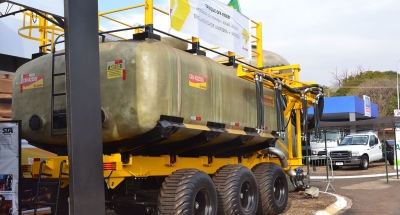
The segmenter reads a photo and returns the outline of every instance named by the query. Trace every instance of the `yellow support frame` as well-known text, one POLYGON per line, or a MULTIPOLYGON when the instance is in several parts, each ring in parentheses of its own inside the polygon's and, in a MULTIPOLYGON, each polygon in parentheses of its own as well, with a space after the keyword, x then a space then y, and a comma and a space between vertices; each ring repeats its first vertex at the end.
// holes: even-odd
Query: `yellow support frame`
MULTIPOLYGON (((238 157, 220 158, 212 157, 212 161, 210 164, 208 156, 192 157, 182 157, 176 156, 176 161, 171 164, 169 155, 163 155, 158 157, 142 156, 130 156, 129 162, 125 164, 121 162, 121 154, 113 154, 109 156, 103 156, 104 169, 104 176, 110 188, 114 188, 127 177, 141 178, 145 178, 153 176, 166 176, 177 170, 185 168, 195 168, 203 171, 208 174, 213 174, 220 168, 226 165, 233 164, 241 164, 251 169, 251 168, 260 163, 267 162, 280 163, 278 158, 272 158, 266 155, 262 155, 261 152, 255 152, 252 157, 246 158, 242 157, 240 163, 238 157), (113 170, 106 169, 107 164, 110 164, 111 162, 113 166, 113 170)), ((58 178, 60 163, 64 160, 68 161, 68 156, 59 156, 46 158, 46 163, 43 165, 42 174, 46 175, 48 179, 54 178, 58 178)), ((63 165, 62 187, 68 186, 68 162, 63 165)), ((40 164, 41 160, 35 160, 32 165, 32 172, 34 177, 38 177, 40 164)), ((291 164, 287 169, 301 166, 301 164, 295 165, 291 164)))
MULTIPOLYGON (((296 137, 293 141, 292 135, 293 131, 292 125, 287 127, 287 133, 289 134, 287 138, 288 142, 288 148, 284 147, 282 143, 278 141, 277 142, 288 154, 288 161, 291 166, 299 166, 302 162, 301 129, 300 115, 302 108, 302 104, 301 95, 292 93, 284 88, 282 88, 283 94, 287 96, 287 107, 284 111, 284 116, 287 120, 291 120, 290 115, 291 110, 295 110, 296 115, 295 119, 296 129, 296 137), (296 152, 297 156, 292 155, 294 151, 293 147, 296 143, 296 152)), ((238 65, 237 72, 237 76, 241 78, 251 82, 255 82, 255 73, 263 73, 273 78, 279 78, 283 83, 292 88, 305 86, 310 83, 304 83, 299 81, 299 73, 301 69, 299 64, 297 64, 268 68, 262 69, 264 70, 254 68, 246 65, 238 65), (282 73, 283 70, 292 70, 292 72, 286 73, 282 73)), ((306 94, 307 102, 308 108, 314 104, 314 96, 309 93, 306 94)), ((274 89, 274 84, 268 81, 264 81, 263 84, 264 87, 270 89, 274 89)))
MULTIPOLYGON (((134 177, 165 176, 170 174, 177 169, 186 168, 196 168, 210 174, 214 174, 218 168, 230 164, 239 164, 239 160, 237 157, 225 158, 214 158, 212 163, 208 164, 208 157, 176 157, 176 163, 170 164, 168 155, 156 157, 130 156, 129 164, 122 164, 120 154, 114 154, 110 156, 103 156, 104 163, 110 163, 115 164, 115 170, 104 170, 104 176, 111 188, 115 187, 126 177, 134 177)), ((249 81, 254 82, 254 73, 257 72, 265 73, 273 78, 280 78, 287 85, 291 87, 305 86, 305 83, 300 82, 298 74, 301 67, 297 64, 285 66, 269 68, 264 68, 263 61, 262 23, 251 20, 252 25, 251 28, 255 30, 255 35, 251 34, 252 39, 251 43, 255 43, 256 47, 252 52, 257 61, 256 67, 259 69, 239 64, 237 70, 237 76, 249 81), (281 74, 281 70, 288 70, 289 68, 294 72, 281 74)), ((297 135, 294 141, 292 135, 288 135, 288 147, 284 146, 280 141, 276 142, 289 154, 288 159, 290 165, 286 169, 302 166, 301 159, 300 112, 301 108, 300 96, 283 89, 283 93, 288 97, 287 109, 284 113, 285 118, 289 119, 291 109, 296 109, 296 129, 297 135), (297 157, 293 157, 293 142, 297 141, 297 157)), ((33 13, 30 13, 29 27, 25 25, 25 14, 23 27, 19 30, 29 30, 28 36, 18 32, 23 37, 40 41, 40 45, 46 45, 47 42, 54 43, 54 35, 60 34, 55 31, 64 32, 52 24, 50 26, 47 20, 40 18, 40 22, 38 26, 33 26, 33 13), (32 37, 32 29, 37 28, 41 33, 39 38, 32 37), (46 34, 51 33, 51 38, 46 34)), ((124 11, 144 7, 144 21, 145 25, 153 25, 154 10, 158 11, 169 16, 169 13, 154 6, 153 0, 144 0, 145 3, 103 12, 99 12, 99 27, 101 17, 131 28, 135 26, 120 21, 106 15, 124 11)), ((241 164, 251 168, 255 165, 262 162, 272 162, 280 164, 278 159, 269 157, 256 151, 250 158, 241 158, 241 164)), ((47 160, 43 173, 49 174, 51 178, 58 177, 59 165, 62 160, 68 160, 67 157, 52 157, 47 160)), ((38 162, 34 161, 32 173, 39 173, 38 162)), ((272 83, 264 82, 264 87, 271 89, 275 86, 272 83)), ((236 56, 234 52, 228 51, 228 56, 235 56, 237 60, 244 57, 236 56)), ((64 175, 62 179, 64 187, 68 182, 68 176, 64 175)), ((307 94, 308 106, 311 106, 313 98, 307 94)), ((193 37, 189 39, 193 42, 199 42, 199 38, 193 37)), ((115 37, 126 40, 126 38, 113 34, 109 34, 115 37)), ((64 167, 64 171, 68 174, 68 162, 64 167)), ((135 29, 135 33, 140 33, 143 29, 135 29)), ((292 133, 292 128, 290 125, 287 132, 292 133)), ((45 46, 42 51, 47 52, 45 46)), ((220 47, 214 47, 210 49, 217 49, 220 47)), ((228 60, 221 60, 218 62, 224 62, 228 60)), ((103 32, 100 28, 98 32, 103 32)))

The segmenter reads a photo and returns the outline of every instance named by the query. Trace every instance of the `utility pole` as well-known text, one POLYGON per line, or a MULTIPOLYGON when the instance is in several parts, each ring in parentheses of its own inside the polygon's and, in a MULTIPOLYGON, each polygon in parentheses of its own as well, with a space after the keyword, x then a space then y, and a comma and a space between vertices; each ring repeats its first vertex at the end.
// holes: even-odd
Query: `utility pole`
POLYGON ((77 215, 86 215, 90 214, 105 215, 104 179, 103 176, 101 114, 99 52, 98 19, 98 4, 97 0, 64 0, 64 6, 66 45, 65 43, 66 56, 67 120, 68 133, 67 131, 68 144, 70 207, 70 214, 77 215))

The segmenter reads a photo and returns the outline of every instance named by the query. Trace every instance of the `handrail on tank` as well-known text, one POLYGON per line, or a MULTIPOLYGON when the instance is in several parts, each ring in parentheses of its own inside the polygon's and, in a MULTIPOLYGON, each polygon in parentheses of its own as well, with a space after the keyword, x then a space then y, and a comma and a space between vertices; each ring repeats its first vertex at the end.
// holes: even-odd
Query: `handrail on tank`
MULTIPOLYGON (((154 0, 144 0, 144 4, 139 4, 127 7, 112 10, 104 12, 99 12, 99 26, 100 24, 100 17, 105 18, 128 27, 133 27, 133 26, 110 17, 105 15, 142 7, 145 7, 144 16, 145 21, 145 25, 153 25, 153 11, 155 10, 167 15, 170 13, 154 6, 154 0)), ((256 25, 250 27, 253 29, 256 29, 256 35, 250 34, 255 40, 252 41, 252 43, 256 43, 256 51, 252 50, 252 53, 256 53, 251 57, 256 57, 257 61, 257 67, 262 69, 263 65, 262 40, 262 27, 261 23, 253 20, 250 21, 256 25)), ((235 56, 235 59, 242 59, 245 57, 234 54, 236 53, 230 52, 234 53, 229 56, 224 56, 228 58, 234 56, 235 56)), ((199 38, 193 37, 187 39, 193 43, 200 42, 199 38)), ((219 49, 219 47, 211 47, 213 48, 204 49, 203 47, 203 51, 208 51, 212 50, 219 49)), ((224 59, 222 60, 218 60, 218 62, 227 62, 229 59, 224 59)), ((111 35, 118 38, 126 40, 126 38, 119 36, 111 35)), ((134 33, 140 33, 142 29, 137 29, 134 33)), ((220 55, 222 53, 216 52, 220 55)), ((163 33, 165 32, 160 32, 163 33)))
MULTIPOLYGON (((49 25, 49 20, 55 20, 52 16, 48 14, 42 13, 39 15, 46 16, 46 19, 36 15, 40 25, 34 25, 34 14, 36 13, 29 11, 23 11, 24 14, 23 19, 23 26, 18 30, 18 34, 23 37, 29 39, 40 41, 40 51, 45 53, 52 50, 47 50, 47 46, 54 47, 50 44, 53 44, 55 35, 61 35, 64 31, 63 29, 58 27, 54 24, 49 25), (40 33, 40 37, 36 37, 32 36, 32 29, 38 29, 40 33), (26 27, 26 16, 29 16, 29 25, 26 27), (24 30, 28 30, 28 34, 21 33, 24 30)), ((144 0, 144 3, 112 10, 101 12, 98 13, 99 19, 98 24, 100 28, 100 18, 102 17, 122 25, 133 28, 134 26, 105 15, 143 7, 145 8, 144 12, 145 26, 153 25, 153 12, 155 10, 169 16, 169 12, 163 10, 154 6, 154 0, 144 0)), ((252 50, 253 55, 251 56, 257 58, 257 68, 263 68, 262 43, 262 27, 261 23, 252 20, 250 21, 256 25, 251 27, 252 29, 256 28, 256 35, 250 34, 255 40, 251 41, 252 43, 256 43, 256 51, 252 50)), ((206 51, 212 51, 220 55, 228 58, 234 56, 236 60, 245 58, 243 56, 237 55, 233 52, 229 56, 213 50, 219 49, 219 47, 205 48, 204 46, 200 46, 206 51)), ((123 40, 127 40, 127 38, 108 32, 109 35, 123 40)), ((191 44, 200 42, 199 38, 191 37, 191 44)), ((140 28, 136 28, 135 33, 143 32, 144 30, 140 28)), ((99 33, 105 33, 105 31, 99 29, 99 33)), ((220 60, 217 62, 225 62, 229 60, 220 60)), ((244 63, 239 61, 237 62, 244 63)))
POLYGON ((135 5, 121 8, 108 11, 104 12, 99 12, 99 16, 100 16, 113 13, 119 12, 132 9, 137 8, 143 7, 146 5, 144 4, 137 4, 139 5, 135 5))
MULTIPOLYGON (((54 39, 55 35, 59 35, 63 33, 64 31, 62 28, 58 27, 54 24, 49 24, 48 20, 42 17, 43 16, 48 16, 48 14, 44 13, 40 13, 39 15, 33 12, 26 9, 23 12, 23 25, 22 27, 18 29, 18 34, 22 37, 33 40, 35 40, 39 41, 40 45, 40 52, 44 52, 45 53, 48 51, 46 47, 46 45, 49 41, 51 44, 54 39), (37 29, 40 33, 39 37, 34 36, 32 35, 32 31, 33 29, 37 29), (26 18, 29 17, 29 25, 26 25, 26 18), (28 29, 28 33, 26 35, 23 31, 28 29), (38 20, 38 25, 33 25, 37 22, 38 20), (34 14, 36 14, 36 16, 34 19, 34 14), (50 34, 50 39, 48 34, 50 34), (59 32, 61 33, 56 33, 59 32)), ((50 17, 47 19, 53 20, 55 20, 50 17)))

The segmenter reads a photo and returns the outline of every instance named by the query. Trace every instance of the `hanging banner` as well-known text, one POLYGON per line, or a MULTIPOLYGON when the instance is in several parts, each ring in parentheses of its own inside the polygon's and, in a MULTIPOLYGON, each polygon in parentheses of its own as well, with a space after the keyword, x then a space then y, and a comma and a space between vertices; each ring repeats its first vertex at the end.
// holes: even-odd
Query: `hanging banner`
POLYGON ((363 95, 364 105, 364 115, 370 117, 371 117, 371 106, 370 97, 365 95, 363 95))
POLYGON ((20 165, 20 146, 19 131, 19 127, 18 123, 14 122, 0 122, 0 199, 2 207, 0 211, 0 215, 18 215, 18 185, 20 165))
POLYGON ((396 156, 394 156, 394 169, 395 169, 399 168, 400 170, 400 123, 398 122, 396 122, 395 125, 395 141, 396 139, 395 145, 395 149, 397 152, 397 159, 396 161, 396 156))
POLYGON ((234 9, 224 4, 217 0, 170 0, 170 10, 171 28, 179 32, 191 35, 212 44, 236 53, 236 54, 244 57, 250 60, 251 56, 250 25, 250 19, 245 16, 234 9))

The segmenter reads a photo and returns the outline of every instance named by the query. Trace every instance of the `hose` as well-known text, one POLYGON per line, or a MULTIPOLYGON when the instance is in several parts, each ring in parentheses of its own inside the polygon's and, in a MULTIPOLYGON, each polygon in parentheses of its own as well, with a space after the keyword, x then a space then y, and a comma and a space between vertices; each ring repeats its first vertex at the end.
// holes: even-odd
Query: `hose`
POLYGON ((260 132, 264 130, 264 106, 263 101, 264 103, 263 96, 263 92, 262 77, 257 75, 255 78, 256 94, 256 98, 257 116, 257 128, 258 132, 260 132))
MULTIPOLYGON (((286 127, 284 121, 284 116, 283 114, 286 108, 286 98, 282 94, 282 88, 283 88, 292 93, 297 94, 301 94, 303 110, 301 110, 302 113, 300 114, 302 125, 302 134, 303 138, 306 138, 305 133, 310 129, 317 128, 317 132, 320 132, 319 126, 323 111, 324 105, 323 93, 323 89, 320 85, 316 84, 312 84, 295 88, 292 88, 283 83, 279 78, 273 78, 263 73, 255 73, 256 90, 257 110, 257 127, 260 131, 264 129, 264 119, 263 96, 263 90, 262 79, 272 82, 275 86, 275 99, 277 115, 277 129, 279 134, 284 134, 286 127), (306 97, 306 93, 310 93, 316 95, 315 99, 314 110, 314 114, 309 122, 307 120, 308 110, 306 97)), ((293 125, 296 126, 295 121, 296 115, 293 109, 290 117, 293 125)))

